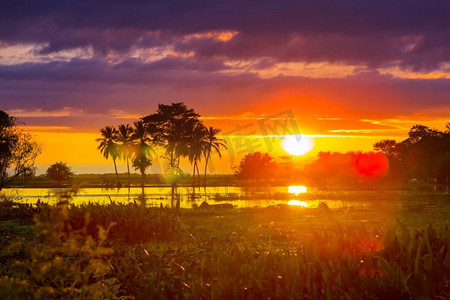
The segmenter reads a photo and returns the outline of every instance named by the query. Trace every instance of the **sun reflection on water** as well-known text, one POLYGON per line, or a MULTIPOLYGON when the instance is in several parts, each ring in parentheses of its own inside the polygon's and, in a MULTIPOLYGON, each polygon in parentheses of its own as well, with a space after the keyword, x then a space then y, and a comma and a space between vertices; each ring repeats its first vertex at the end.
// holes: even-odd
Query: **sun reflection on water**
POLYGON ((288 193, 297 195, 301 193, 306 193, 307 191, 307 187, 305 186, 289 186, 288 189, 288 193))
MULTIPOLYGON (((302 193, 306 193, 307 191, 307 190, 306 186, 289 186, 288 189, 288 193, 295 195, 298 195, 302 193)), ((290 200, 288 203, 288 205, 304 207, 308 207, 307 203, 304 201, 294 200, 290 200)))
POLYGON ((307 203, 304 201, 294 200, 290 200, 288 203, 288 205, 296 206, 307 207, 308 207, 307 203))

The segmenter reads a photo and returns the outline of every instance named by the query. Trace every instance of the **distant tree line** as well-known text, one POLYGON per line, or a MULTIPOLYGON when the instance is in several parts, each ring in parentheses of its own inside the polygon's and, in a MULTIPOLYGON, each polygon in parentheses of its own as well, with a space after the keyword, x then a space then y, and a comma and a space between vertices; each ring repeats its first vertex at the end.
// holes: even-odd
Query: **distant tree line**
POLYGON ((363 153, 359 152, 338 153, 320 152, 317 159, 305 169, 310 180, 314 183, 321 185, 343 184, 360 182, 365 183, 371 180, 400 181, 413 180, 440 183, 449 183, 450 177, 450 122, 444 132, 421 125, 414 125, 408 133, 408 138, 398 143, 394 140, 384 139, 374 144, 374 152, 363 153))
POLYGON ((296 168, 292 161, 290 156, 280 156, 277 160, 268 153, 254 152, 256 153, 249 153, 243 157, 239 165, 235 170, 236 175, 238 180, 245 185, 251 185, 272 184, 270 185, 301 183, 306 179, 306 174, 303 170, 296 168))
POLYGON ((374 149, 384 154, 388 158, 390 166, 390 176, 401 179, 414 178, 419 180, 430 181, 441 183, 448 183, 450 179, 450 123, 446 123, 446 131, 441 131, 422 125, 416 125, 412 127, 408 134, 408 138, 398 143, 394 140, 382 140, 374 145, 374 149))
POLYGON ((387 174, 389 170, 389 162, 386 156, 381 153, 375 152, 349 152, 345 153, 331 152, 319 152, 316 160, 312 163, 306 166, 307 178, 312 185, 325 186, 329 187, 350 184, 373 182, 384 178, 387 174))
POLYGON ((414 125, 408 133, 408 138, 398 143, 394 140, 382 140, 374 145, 374 151, 368 152, 349 152, 345 153, 331 152, 319 152, 316 160, 305 167, 303 171, 296 168, 289 160, 279 164, 270 154, 257 152, 245 155, 236 171, 237 177, 243 183, 286 183, 304 182, 312 185, 327 186, 363 183, 372 183, 395 180, 404 181, 414 179, 428 182, 443 183, 450 183, 450 122, 444 132, 421 125, 414 125))

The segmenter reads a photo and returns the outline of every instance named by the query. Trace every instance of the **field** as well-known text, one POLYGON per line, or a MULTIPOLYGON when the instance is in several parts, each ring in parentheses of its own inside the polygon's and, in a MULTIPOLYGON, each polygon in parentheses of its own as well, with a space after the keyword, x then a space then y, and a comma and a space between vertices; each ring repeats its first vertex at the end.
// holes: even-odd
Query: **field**
POLYGON ((261 208, 222 209, 213 207, 193 209, 150 208, 135 204, 86 205, 82 206, 62 205, 51 207, 44 205, 17 205, 7 200, 3 201, 0 216, 1 244, 0 297, 5 298, 21 298, 102 297, 110 298, 121 297, 174 299, 178 298, 249 299, 446 299, 450 296, 450 234, 448 226, 450 211, 450 198, 447 194, 426 192, 362 192, 333 192, 304 196, 313 203, 322 203, 306 207, 277 205, 261 208), (333 205, 330 199, 337 201, 341 205, 333 205), (327 204, 319 199, 328 199, 327 204))

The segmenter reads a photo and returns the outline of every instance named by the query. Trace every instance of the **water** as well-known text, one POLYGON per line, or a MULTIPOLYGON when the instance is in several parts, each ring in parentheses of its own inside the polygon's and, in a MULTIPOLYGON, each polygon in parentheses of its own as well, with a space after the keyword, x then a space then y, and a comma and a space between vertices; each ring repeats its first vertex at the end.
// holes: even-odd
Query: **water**
MULTIPOLYGON (((294 195, 306 192, 306 187, 302 186, 300 190, 294 188, 294 192, 290 191, 291 187, 284 186, 280 187, 249 188, 225 186, 213 187, 201 188, 197 188, 194 200, 192 197, 192 188, 182 187, 178 187, 177 191, 181 199, 180 206, 186 208, 191 208, 193 204, 199 205, 206 200, 209 204, 230 203, 238 207, 252 207, 256 206, 263 207, 279 204, 288 204, 289 200, 262 199, 254 199, 257 194, 261 195, 279 193, 290 193, 294 195), (246 200, 245 195, 252 195, 246 200)), ((131 188, 110 189, 104 188, 83 188, 78 190, 77 194, 72 197, 71 202, 77 205, 84 204, 91 202, 103 204, 111 203, 110 201, 126 203, 142 200, 142 192, 144 193, 147 205, 152 206, 167 205, 171 205, 171 187, 147 187, 143 189, 139 187, 133 187, 131 188)), ((38 200, 52 204, 56 203, 59 199, 54 194, 68 189, 42 188, 21 188, 17 189, 3 189, 1 193, 13 197, 16 202, 22 203, 35 204, 38 200)))
MULTIPOLYGON (((288 186, 251 188, 222 186, 220 187, 211 187, 196 189, 196 197, 192 199, 192 188, 180 187, 176 190, 181 198, 180 206, 184 208, 190 208, 195 204, 199 205, 205 200, 210 204, 231 203, 237 207, 265 207, 280 204, 285 204, 311 208, 316 207, 322 202, 326 202, 329 208, 351 208, 374 209, 406 207, 421 207, 426 210, 432 207, 448 207, 450 203, 450 195, 409 191, 363 191, 359 190, 349 191, 323 191, 303 186, 288 186)), ((111 201, 123 203, 138 202, 142 197, 142 188, 134 187, 129 190, 125 188, 118 189, 94 188, 81 188, 70 202, 79 205, 89 203, 107 204, 111 201)), ((23 203, 35 204, 38 200, 52 204, 56 203, 58 199, 54 193, 63 189, 37 188, 22 188, 18 189, 3 189, 1 193, 13 197, 16 202, 23 203)), ((171 187, 145 187, 144 192, 147 206, 171 205, 171 187)))

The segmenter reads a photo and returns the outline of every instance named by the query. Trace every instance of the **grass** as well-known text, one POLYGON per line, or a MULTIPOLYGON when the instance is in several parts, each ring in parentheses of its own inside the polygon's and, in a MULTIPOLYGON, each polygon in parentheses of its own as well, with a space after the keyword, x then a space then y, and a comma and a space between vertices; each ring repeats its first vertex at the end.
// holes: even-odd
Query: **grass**
MULTIPOLYGON (((450 245, 448 196, 418 193, 409 193, 403 198, 389 194, 358 193, 360 198, 366 198, 367 205, 347 206, 329 209, 307 208, 278 205, 265 208, 245 208, 229 210, 218 210, 150 208, 134 204, 119 204, 52 207, 35 207, 4 202, 0 221, 2 266, 0 285, 4 298, 13 298, 17 291, 23 291, 19 296, 49 298, 101 295, 110 298, 131 296, 137 299, 172 299, 176 298, 249 299, 448 299, 450 295, 450 245), (44 252, 56 251, 62 260, 58 262, 44 252), (40 270, 46 265, 57 266, 47 272, 29 270, 40 270), (87 257, 95 257, 96 266, 91 266, 87 257), (63 262, 76 263, 72 269, 63 262), (41 294, 36 294, 36 287, 40 289, 41 294), (56 280, 60 286, 51 285, 56 280), (69 282, 78 282, 72 287, 69 282), (87 275, 78 278, 76 274, 87 275)), ((348 193, 341 197, 351 199, 358 194, 348 193)))

